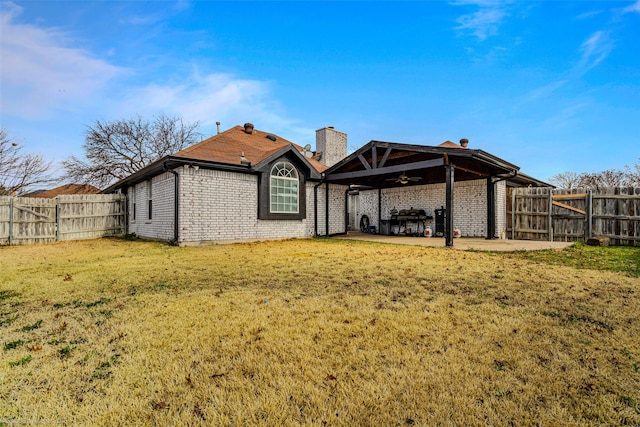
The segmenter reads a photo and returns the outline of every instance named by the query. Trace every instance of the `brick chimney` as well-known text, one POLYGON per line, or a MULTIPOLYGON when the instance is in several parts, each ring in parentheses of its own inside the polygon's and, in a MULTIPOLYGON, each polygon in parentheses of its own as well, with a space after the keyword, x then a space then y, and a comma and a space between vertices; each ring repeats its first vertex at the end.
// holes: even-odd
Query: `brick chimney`
POLYGON ((321 153, 320 162, 329 167, 346 157, 347 153, 347 135, 346 133, 335 130, 333 126, 329 126, 316 130, 316 152, 321 153))

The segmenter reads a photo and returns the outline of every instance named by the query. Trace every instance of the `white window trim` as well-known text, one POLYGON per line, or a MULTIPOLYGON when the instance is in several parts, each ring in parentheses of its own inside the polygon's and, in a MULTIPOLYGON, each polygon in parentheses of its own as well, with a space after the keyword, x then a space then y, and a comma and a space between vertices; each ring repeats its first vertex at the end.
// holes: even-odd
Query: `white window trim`
MULTIPOLYGON (((278 214, 298 214, 300 210, 300 194, 299 175, 297 170, 293 164, 283 161, 278 161, 271 169, 269 187, 269 208, 271 213, 278 214), (293 183, 295 181, 295 210, 273 210, 273 200, 274 180, 280 180, 293 183)), ((294 204, 284 203, 291 206, 294 204)))

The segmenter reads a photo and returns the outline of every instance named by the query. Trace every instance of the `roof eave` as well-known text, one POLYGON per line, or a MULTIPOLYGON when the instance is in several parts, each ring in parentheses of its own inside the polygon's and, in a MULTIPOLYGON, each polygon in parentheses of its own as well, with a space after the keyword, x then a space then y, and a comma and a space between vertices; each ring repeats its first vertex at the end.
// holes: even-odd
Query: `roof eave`
POLYGON ((165 156, 142 169, 121 180, 101 192, 104 193, 111 193, 121 188, 144 181, 149 178, 157 175, 167 168, 172 169, 185 165, 196 166, 209 169, 214 169, 232 171, 244 173, 254 173, 250 165, 233 164, 190 158, 179 156, 165 156))

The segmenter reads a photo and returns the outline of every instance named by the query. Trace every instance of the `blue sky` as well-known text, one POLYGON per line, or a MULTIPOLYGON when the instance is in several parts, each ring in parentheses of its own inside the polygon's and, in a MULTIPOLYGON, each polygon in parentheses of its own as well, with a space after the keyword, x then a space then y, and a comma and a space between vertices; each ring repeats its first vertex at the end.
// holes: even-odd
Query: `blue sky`
POLYGON ((206 136, 214 135, 217 120, 223 129, 247 122, 301 144, 315 145, 315 130, 329 125, 347 133, 351 150, 373 140, 429 145, 469 138, 471 148, 479 148, 519 165, 522 171, 543 180, 561 171, 594 172, 635 163, 640 156, 640 0, 596 2, 461 0, 457 1, 365 2, 297 2, 81 1, 0 1, 0 125, 29 152, 38 152, 57 162, 72 154, 81 155, 86 127, 98 120, 115 120, 139 115, 150 118, 163 112, 201 123, 200 131, 206 136))

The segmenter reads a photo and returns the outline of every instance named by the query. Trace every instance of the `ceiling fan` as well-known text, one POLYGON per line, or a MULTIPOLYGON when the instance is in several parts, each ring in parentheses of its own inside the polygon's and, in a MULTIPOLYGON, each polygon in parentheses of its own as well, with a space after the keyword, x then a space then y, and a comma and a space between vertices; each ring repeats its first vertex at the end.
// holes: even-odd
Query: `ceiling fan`
POLYGON ((390 178, 386 180, 389 181, 394 181, 395 183, 399 183, 403 185, 405 185, 411 182, 419 181, 423 178, 419 177, 410 177, 408 176, 404 173, 403 173, 396 178, 390 178))

